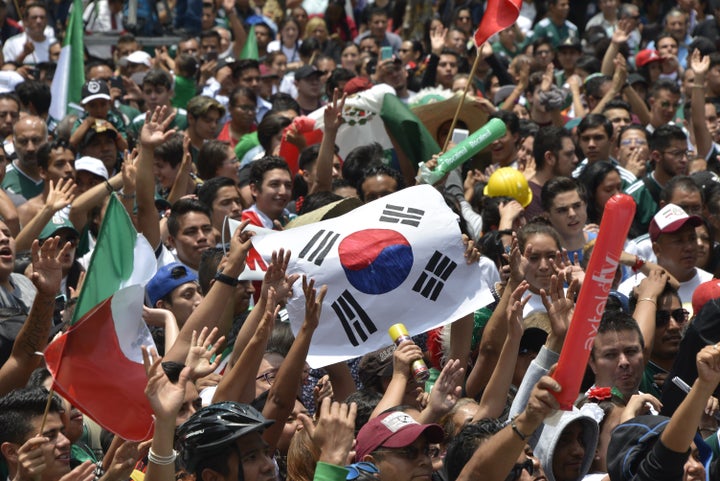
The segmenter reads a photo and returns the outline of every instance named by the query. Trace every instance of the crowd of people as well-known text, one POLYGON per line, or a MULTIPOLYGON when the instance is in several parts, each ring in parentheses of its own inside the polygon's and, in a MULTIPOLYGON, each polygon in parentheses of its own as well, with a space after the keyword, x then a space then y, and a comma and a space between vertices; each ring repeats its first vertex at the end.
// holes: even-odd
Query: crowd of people
POLYGON ((591 1, 525 0, 514 24, 476 47, 473 34, 490 2, 198 0, 83 0, 84 84, 63 119, 50 116, 51 86, 68 72, 59 60, 73 1, 0 1, 0 146, 0 472, 11 481, 167 481, 454 480, 521 481, 700 481, 720 479, 720 280, 720 93, 720 0, 591 1), (288 270, 293 252, 273 252, 262 281, 238 280, 252 254, 253 226, 280 231, 334 217, 418 183, 418 163, 434 169, 438 157, 412 158, 392 134, 394 150, 373 141, 347 149, 342 134, 358 111, 353 100, 389 88, 438 154, 497 117, 507 126, 504 135, 434 185, 457 216, 469 264, 478 263, 478 286, 490 286, 494 302, 443 327, 415 335, 413 339, 315 370, 306 361, 328 288, 288 270), (127 441, 96 424, 79 399, 69 400, 52 393, 53 380, 40 355, 53 337, 69 328, 109 201, 116 198, 155 252, 156 272, 147 285, 143 317, 156 343, 141 349, 148 381, 144 393, 154 413, 151 440, 127 441), (555 395, 565 388, 553 376, 583 284, 597 282, 586 270, 598 236, 622 233, 602 218, 608 201, 619 192, 633 197, 636 212, 597 331, 580 391, 572 410, 561 410, 555 395), (284 308, 290 297, 301 290, 306 301, 303 325, 293 333, 284 308), (140 42, 154 35, 174 35, 179 41, 151 48, 140 42), (415 363, 422 358, 430 369, 429 380, 418 378, 415 363), (307 135, 308 115, 323 125, 319 136, 307 135))

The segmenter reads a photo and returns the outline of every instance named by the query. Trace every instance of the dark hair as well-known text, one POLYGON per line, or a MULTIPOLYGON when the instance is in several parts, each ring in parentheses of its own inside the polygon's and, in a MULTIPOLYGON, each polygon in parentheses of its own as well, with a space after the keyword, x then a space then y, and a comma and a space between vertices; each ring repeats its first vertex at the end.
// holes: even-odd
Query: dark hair
MULTIPOLYGON (((621 310, 606 310, 603 315, 599 324, 597 334, 602 334, 608 332, 619 332, 626 331, 637 332, 641 346, 644 350, 645 343, 642 333, 635 319, 629 314, 621 310)), ((594 360, 594 344, 590 355, 594 360)))
POLYGON ((541 218, 536 218, 518 230, 517 235, 519 248, 521 253, 524 252, 528 240, 531 236, 538 235, 547 235, 555 240, 558 250, 560 250, 562 246, 562 242, 558 233, 549 223, 549 222, 541 218))
POLYGON ((15 101, 18 107, 18 112, 21 108, 21 102, 17 95, 13 92, 3 92, 1 93, 0 94, 0 100, 10 100, 15 101))
POLYGON ((650 151, 663 151, 669 147, 674 140, 678 140, 686 142, 687 138, 681 127, 670 124, 666 124, 659 127, 650 135, 649 142, 650 151))
POLYGON ((236 87, 231 93, 229 97, 229 107, 236 107, 238 104, 238 99, 241 97, 247 97, 254 105, 257 101, 257 97, 255 93, 251 90, 245 87, 236 87))
POLYGON ((587 198, 585 187, 574 179, 569 177, 556 177, 551 179, 543 185, 541 193, 541 204, 544 211, 549 212, 555 197, 560 194, 572 191, 577 191, 580 197, 585 202, 587 198))
POLYGON ((527 119, 519 119, 519 128, 518 132, 521 139, 524 139, 531 136, 535 137, 538 132, 540 127, 534 121, 527 119))
MULTIPOLYGON (((657 297, 657 303, 660 304, 662 299, 669 297, 674 297, 680 300, 680 297, 677 289, 676 289, 667 281, 663 290, 657 297)), ((631 313, 634 312, 638 301, 639 301, 637 292, 634 290, 632 290, 629 296, 629 308, 631 313)))
POLYGON ((51 92, 50 87, 45 82, 34 80, 26 80, 16 86, 15 91, 23 106, 33 105, 37 113, 41 117, 48 113, 51 101, 51 92))
POLYGON ((382 146, 376 142, 363 145, 352 149, 345 158, 342 167, 342 177, 348 181, 351 185, 356 187, 363 176, 363 171, 372 166, 383 163, 384 158, 382 146))
POLYGON ((302 110, 296 100, 290 95, 282 92, 278 92, 270 97, 269 100, 272 106, 272 111, 282 111, 293 110, 298 113, 302 110))
POLYGON ((175 168, 181 163, 183 156, 183 134, 177 133, 170 137, 167 141, 159 145, 155 150, 155 159, 168 163, 171 167, 175 168))
POLYGON ((544 169, 545 165, 545 153, 550 152, 557 157, 562 149, 562 138, 572 138, 571 132, 563 127, 551 126, 546 126, 539 129, 535 137, 533 145, 533 156, 535 160, 537 170, 540 171, 544 169))
POLYGON ((321 50, 321 45, 318 39, 314 37, 310 37, 303 39, 302 44, 298 48, 298 54, 302 57, 306 58, 310 58, 315 50, 321 50))
POLYGON ((308 193, 308 185, 300 171, 307 171, 311 170, 317 160, 319 154, 320 144, 315 144, 304 149, 300 154, 298 161, 299 170, 293 180, 293 198, 297 199, 302 196, 306 196, 308 193))
POLYGON ((26 18, 29 13, 29 9, 32 8, 42 8, 48 15, 48 9, 46 4, 45 6, 45 3, 37 1, 33 1, 35 2, 30 2, 25 5, 25 9, 23 13, 23 18, 26 18))
POLYGON ((60 149, 69 150, 75 154, 74 150, 71 147, 66 139, 62 138, 58 138, 46 143, 42 144, 38 150, 37 155, 37 162, 39 167, 46 171, 48 170, 51 155, 53 150, 60 149))
POLYGON ((299 216, 313 211, 329 204, 343 199, 343 197, 328 191, 321 191, 306 196, 298 213, 299 216))
POLYGON ((221 177, 214 177, 205 181, 198 189, 197 193, 198 199, 201 202, 212 211, 212 205, 216 197, 219 190, 224 187, 236 187, 235 182, 230 178, 219 176, 221 177))
POLYGON ((666 90, 676 95, 680 95, 680 90, 676 82, 668 79, 663 79, 661 78, 654 82, 650 89, 648 93, 648 97, 655 97, 661 90, 666 90))
POLYGON ((519 119, 516 113, 511 111, 503 110, 498 110, 489 115, 488 120, 496 118, 504 122, 508 130, 513 134, 517 134, 520 129, 519 119))
MULTIPOLYGON (((254 59, 243 59, 236 61, 233 70, 233 75, 240 77, 245 70, 253 69, 258 70, 260 69, 260 65, 258 61, 254 59)), ((218 36, 217 32, 213 31, 218 36)))
POLYGON ((396 181, 396 190, 399 191, 405 187, 404 181, 401 173, 394 169, 383 164, 376 164, 363 171, 363 174, 356 187, 359 198, 364 201, 364 195, 362 191, 362 185, 366 179, 374 176, 383 175, 390 177, 396 181))
POLYGON ((604 84, 612 81, 612 78, 606 75, 599 75, 591 78, 586 81, 585 85, 585 89, 586 95, 594 98, 599 100, 603 97, 602 88, 604 84))
POLYGON ((601 66, 600 62, 596 57, 588 55, 583 55, 578 58, 575 65, 576 69, 581 69, 590 74, 596 73, 600 71, 601 66))
POLYGON ((699 192, 703 205, 704 203, 704 192, 690 176, 675 176, 669 180, 665 186, 661 189, 659 199, 665 203, 669 203, 675 191, 679 190, 690 193, 695 192, 699 192))
POLYGON ((586 130, 599 127, 603 127, 608 137, 608 139, 612 137, 613 129, 612 123, 603 114, 598 114, 590 113, 583 118, 578 125, 577 130, 579 136, 586 131, 586 130))
POLYGON ((249 180, 250 185, 255 185, 258 190, 261 190, 262 183, 265 175, 267 172, 275 169, 281 169, 291 173, 290 169, 286 161, 281 157, 268 155, 252 163, 250 171, 249 180))
POLYGON ((611 162, 603 160, 589 164, 582 172, 577 182, 586 188, 587 204, 587 214, 589 223, 599 223, 601 219, 601 214, 596 203, 596 190, 602 183, 610 172, 615 172, 619 174, 619 170, 611 162))
POLYGON ((334 69, 327 82, 326 90, 332 98, 332 93, 335 88, 339 88, 340 82, 346 82, 356 77, 356 73, 347 69, 340 67, 334 69))
POLYGON ((198 269, 198 282, 202 293, 205 297, 210 290, 211 282, 214 278, 218 270, 218 267, 224 255, 223 247, 210 247, 202 252, 200 263, 198 269))
POLYGON ((484 418, 476 422, 465 425, 456 436, 451 439, 448 445, 444 462, 444 466, 447 472, 448 481, 455 481, 468 461, 472 458, 477 449, 486 441, 502 429, 504 425, 497 419, 484 418))
POLYGON ((220 42, 221 42, 221 37, 219 33, 217 31, 213 30, 206 30, 201 32, 199 36, 200 42, 201 44, 203 39, 211 38, 216 39, 220 42))
POLYGON ((348 404, 355 402, 357 406, 357 413, 355 421, 355 433, 356 437, 360 429, 370 420, 370 416, 377 406, 382 398, 382 394, 374 390, 365 388, 361 390, 356 391, 349 395, 345 401, 348 404))
POLYGON ((609 101, 604 107, 602 111, 603 115, 607 110, 618 109, 622 109, 632 113, 632 108, 628 103, 621 99, 616 98, 609 101))
POLYGON ((179 200, 172 205, 171 212, 167 219, 167 226, 169 234, 173 237, 175 237, 179 234, 180 225, 179 218, 189 213, 194 212, 206 215, 210 220, 212 216, 209 208, 197 199, 187 198, 179 200))
MULTIPOLYGON (((34 387, 14 390, 0 398, 0 444, 8 442, 20 445, 24 444, 27 439, 34 435, 32 422, 34 418, 41 418, 45 410, 49 393, 44 387, 34 387)), ((57 398, 54 396, 49 406, 49 412, 60 413, 63 409, 57 398)))
POLYGON ((168 90, 173 90, 173 79, 171 75, 166 71, 162 69, 158 68, 154 68, 146 73, 143 79, 142 84, 143 88, 146 85, 156 86, 160 86, 164 87, 168 90))
POLYGON ((292 121, 286 117, 276 114, 266 114, 256 128, 259 142, 267 154, 270 154, 272 150, 272 141, 273 137, 283 131, 284 128, 290 125, 292 121))
POLYGON ((217 171, 227 159, 229 143, 215 139, 204 142, 199 151, 197 157, 197 163, 198 175, 204 180, 208 180, 217 176, 217 171))
POLYGON ((631 124, 623 127, 620 131, 618 135, 617 141, 617 145, 620 146, 622 137, 627 131, 632 130, 636 130, 643 133, 647 141, 648 134, 647 130, 643 126, 639 124, 631 124))

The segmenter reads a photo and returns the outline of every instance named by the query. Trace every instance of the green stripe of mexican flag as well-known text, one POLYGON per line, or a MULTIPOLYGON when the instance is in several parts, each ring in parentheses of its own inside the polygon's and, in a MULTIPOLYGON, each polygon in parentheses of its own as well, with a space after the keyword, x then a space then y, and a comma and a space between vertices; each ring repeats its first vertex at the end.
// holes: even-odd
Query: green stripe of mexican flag
POLYGON ((85 81, 83 63, 84 65, 83 12, 82 0, 73 0, 72 10, 66 32, 56 70, 51 87, 52 99, 49 111, 50 116, 58 122, 66 116, 71 103, 79 105, 81 98, 81 88, 85 81))
POLYGON ((82 289, 73 316, 72 323, 76 322, 91 309, 123 288, 132 285, 138 284, 144 287, 156 272, 157 264, 153 249, 143 235, 137 233, 129 216, 117 197, 113 194, 109 202, 100 230, 95 248, 93 252, 82 289))

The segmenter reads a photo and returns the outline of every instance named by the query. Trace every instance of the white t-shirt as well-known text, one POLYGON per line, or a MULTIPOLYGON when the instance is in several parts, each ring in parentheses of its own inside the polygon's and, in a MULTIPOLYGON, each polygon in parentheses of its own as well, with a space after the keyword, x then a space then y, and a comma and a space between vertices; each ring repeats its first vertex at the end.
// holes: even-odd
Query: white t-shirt
MULTIPOLYGON (((702 283, 710 280, 714 277, 712 274, 696 267, 696 273, 694 277, 687 281, 681 282, 678 291, 681 302, 684 308, 693 313, 692 304, 692 296, 695 289, 702 283)), ((629 297, 633 288, 639 284, 646 277, 643 273, 639 272, 620 284, 618 291, 629 297)))
MULTIPOLYGON (((21 54, 29 38, 25 32, 23 32, 8 39, 3 47, 3 55, 6 62, 15 61, 21 54)), ((36 64, 49 61, 49 46, 55 42, 55 38, 46 36, 44 42, 37 42, 30 39, 34 45, 34 51, 30 54, 26 56, 23 62, 25 64, 36 64)))

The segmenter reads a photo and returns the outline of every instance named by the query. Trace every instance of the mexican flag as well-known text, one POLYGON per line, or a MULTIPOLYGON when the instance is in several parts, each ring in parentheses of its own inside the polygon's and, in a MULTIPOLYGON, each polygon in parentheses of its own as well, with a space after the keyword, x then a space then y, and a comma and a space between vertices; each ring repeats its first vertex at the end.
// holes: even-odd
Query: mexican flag
POLYGON ((72 323, 76 322, 92 309, 124 287, 137 284, 144 287, 156 272, 157 264, 153 249, 143 235, 137 233, 132 222, 125 209, 114 194, 110 199, 92 256, 74 314, 72 323))
POLYGON ((148 439, 152 434, 153 427, 152 410, 144 392, 147 380, 143 364, 141 346, 155 346, 150 333, 141 316, 145 289, 137 284, 122 289, 92 309, 65 333, 51 343, 45 350, 46 364, 54 379, 53 389, 104 428, 127 440, 138 441, 148 439))
POLYGON ((477 30, 474 35, 475 47, 479 48, 493 35, 509 27, 517 21, 522 4, 522 0, 488 0, 486 9, 477 30))
MULTIPOLYGON (((418 118, 396 95, 394 88, 386 84, 380 84, 347 98, 342 114, 343 122, 338 131, 336 142, 339 149, 338 155, 344 159, 354 148, 376 142, 381 145, 385 153, 387 164, 400 171, 394 151, 395 146, 403 151, 413 165, 430 160, 433 154, 439 153, 440 147, 427 129, 418 118)), ((316 141, 313 134, 319 130, 324 131, 324 106, 308 115, 310 121, 304 123, 312 127, 300 132, 308 139, 308 146, 320 142, 321 137, 316 141)), ((291 155, 298 150, 283 137, 280 148, 280 155, 286 158, 291 168, 297 165, 297 154, 291 155)))
POLYGON ((81 89, 85 81, 84 74, 84 61, 83 16, 83 5, 82 0, 73 0, 72 9, 56 70, 51 87, 52 98, 49 112, 50 116, 58 122, 64 118, 73 103, 82 111, 79 105, 81 98, 81 89))

